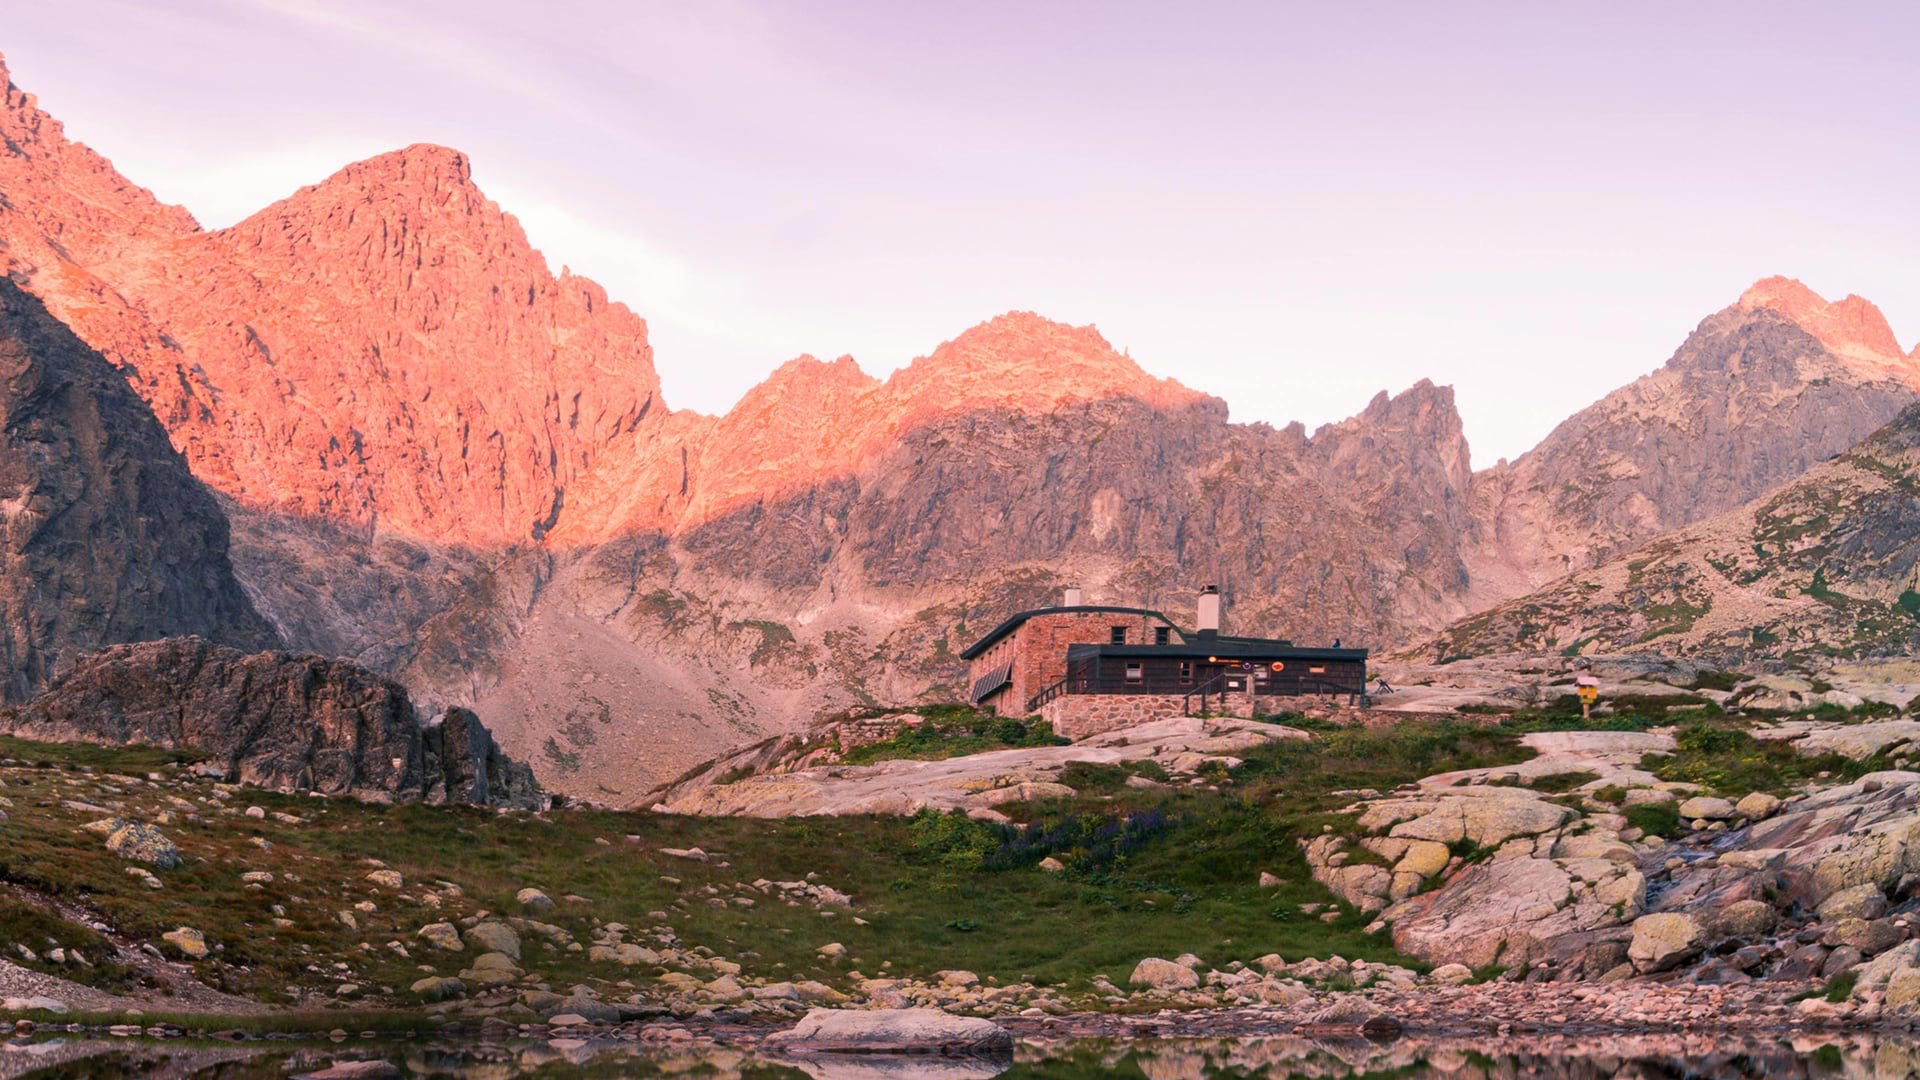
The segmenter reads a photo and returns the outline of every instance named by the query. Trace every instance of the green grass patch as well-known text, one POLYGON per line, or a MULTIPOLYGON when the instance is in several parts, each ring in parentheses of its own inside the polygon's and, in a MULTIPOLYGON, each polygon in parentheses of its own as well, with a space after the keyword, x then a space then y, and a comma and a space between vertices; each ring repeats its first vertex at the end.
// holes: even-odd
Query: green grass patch
POLYGON ((21 898, 0 887, 0 957, 29 969, 66 978, 103 989, 124 990, 133 986, 132 973, 114 957, 111 944, 94 929, 62 917, 42 902, 21 898), (60 950, 65 962, 51 959, 55 949, 60 950), (30 960, 19 948, 24 947, 35 956, 30 960))
POLYGON ((1553 794, 1563 794, 1599 779, 1598 774, 1586 771, 1572 771, 1528 778, 1524 785, 1536 791, 1553 794))
POLYGON ((855 747, 843 754, 843 762, 857 765, 897 759, 936 760, 997 750, 1068 744, 1071 740, 1055 735, 1050 724, 1036 716, 1024 719, 1000 716, 963 707, 937 706, 920 709, 922 723, 905 727, 891 739, 855 747))
POLYGON ((1870 773, 1895 767, 1881 755, 1856 762, 1837 753, 1806 757, 1785 743, 1757 740, 1744 729, 1698 719, 1675 732, 1676 750, 1673 754, 1649 754, 1641 766, 1664 780, 1698 784, 1721 796, 1736 798, 1755 791, 1784 795, 1825 773, 1833 782, 1845 783, 1870 773))
POLYGON ((203 760, 204 756, 196 752, 137 746, 104 746, 85 743, 51 743, 0 735, 0 760, 14 760, 38 768, 66 768, 132 775, 141 775, 203 760))
POLYGON ((1724 692, 1731 692, 1743 678, 1738 673, 1702 668, 1687 687, 1693 691, 1709 690, 1724 692))
POLYGON ((1059 782, 1083 794, 1113 794, 1125 789, 1130 778, 1137 777, 1158 783, 1166 783, 1169 774, 1157 762, 1145 760, 1112 764, 1088 762, 1074 762, 1062 769, 1059 782))

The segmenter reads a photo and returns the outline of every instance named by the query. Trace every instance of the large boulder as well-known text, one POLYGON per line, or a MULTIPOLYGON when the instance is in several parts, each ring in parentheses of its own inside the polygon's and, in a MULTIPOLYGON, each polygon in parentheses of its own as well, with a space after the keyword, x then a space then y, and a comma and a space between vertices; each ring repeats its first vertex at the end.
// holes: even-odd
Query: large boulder
POLYGON ((795 1053, 841 1052, 879 1053, 1005 1054, 1011 1051, 1012 1037, 1005 1029, 986 1019, 957 1016, 933 1008, 861 1010, 811 1009, 793 1029, 768 1037, 766 1046, 795 1053))
POLYGON ((1887 899, 1879 884, 1867 883, 1843 889, 1830 896, 1818 905, 1815 913, 1823 923, 1836 923, 1847 919, 1872 920, 1879 919, 1887 911, 1887 899))
POLYGON ((372 798, 468 802, 537 807, 545 804, 529 768, 501 755, 484 727, 467 710, 451 709, 439 723, 424 730, 403 687, 345 661, 279 652, 243 653, 194 636, 113 647, 79 662, 38 699, 0 716, 0 731, 29 738, 192 750, 205 754, 225 780, 288 790, 307 790, 372 798))
POLYGON ((1535 793, 1522 789, 1489 786, 1440 794, 1381 800, 1368 805, 1358 820, 1359 827, 1372 832, 1385 831, 1390 837, 1432 841, 1445 845, 1465 843, 1482 848, 1495 848, 1513 838, 1533 836, 1553 830, 1578 815, 1573 810, 1548 802, 1535 793))
POLYGON ((104 843, 108 850, 126 860, 144 863, 163 870, 175 869, 180 863, 180 853, 175 843, 156 827, 139 822, 114 821, 104 843))
POLYGON ((1688 914, 1668 912, 1643 916, 1632 923, 1633 936, 1628 951, 1628 956, 1635 969, 1643 974, 1668 970, 1698 955, 1703 947, 1705 932, 1698 920, 1688 914))
POLYGON ((1563 941, 1587 942, 1593 934, 1621 933, 1625 922, 1641 911, 1646 891, 1645 877, 1632 866, 1604 858, 1567 859, 1511 857, 1467 867, 1437 888, 1387 909, 1395 948, 1437 964, 1458 963, 1473 969, 1496 963, 1513 965, 1556 957, 1563 941))
POLYGON ((1129 977, 1129 984, 1157 990, 1190 990, 1198 987, 1199 979, 1194 970, 1182 964, 1160 958, 1149 957, 1140 961, 1129 977))
POLYGON ((1698 796, 1684 800, 1678 807, 1679 816, 1686 820, 1699 820, 1716 821, 1733 819, 1739 816, 1734 804, 1725 798, 1698 796))
POLYGON ((500 922, 486 921, 469 928, 464 935, 465 941, 483 953, 490 952, 500 953, 518 961, 522 955, 521 941, 517 933, 510 927, 500 922))

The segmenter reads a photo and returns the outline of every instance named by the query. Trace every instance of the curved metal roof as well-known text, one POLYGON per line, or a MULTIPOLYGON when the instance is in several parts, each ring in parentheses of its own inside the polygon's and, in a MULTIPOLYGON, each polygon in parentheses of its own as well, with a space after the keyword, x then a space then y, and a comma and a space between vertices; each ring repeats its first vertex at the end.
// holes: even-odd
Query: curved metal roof
POLYGON ((1127 614, 1157 618, 1171 627, 1184 640, 1191 636, 1157 610, 1128 607, 1097 605, 1078 605, 1034 609, 1023 611, 1010 617, 961 653, 961 659, 971 660, 1034 616, 1060 614, 1101 613, 1127 614))

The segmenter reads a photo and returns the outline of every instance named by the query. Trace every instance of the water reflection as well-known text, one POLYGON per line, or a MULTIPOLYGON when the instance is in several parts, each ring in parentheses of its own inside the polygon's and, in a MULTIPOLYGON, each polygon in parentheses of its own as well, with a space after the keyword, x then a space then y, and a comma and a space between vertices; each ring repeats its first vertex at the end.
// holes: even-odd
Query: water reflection
POLYGON ((409 1079, 500 1080, 636 1077, 847 1080, 1128 1077, 1163 1080, 1257 1077, 1294 1078, 1427 1077, 1454 1080, 1653 1078, 1845 1077, 1849 1080, 1920 1078, 1920 1040, 1837 1034, 1766 1039, 1684 1036, 1444 1040, 1408 1038, 1386 1043, 1326 1041, 1287 1036, 1210 1039, 1022 1041, 1008 1060, 861 1057, 788 1059, 709 1043, 664 1050, 630 1041, 565 1039, 463 1046, 379 1043, 234 1045, 57 1038, 5 1044, 0 1051, 0 1080, 87 1080, 157 1075, 180 1080, 269 1080, 319 1071, 340 1062, 383 1061, 409 1079))

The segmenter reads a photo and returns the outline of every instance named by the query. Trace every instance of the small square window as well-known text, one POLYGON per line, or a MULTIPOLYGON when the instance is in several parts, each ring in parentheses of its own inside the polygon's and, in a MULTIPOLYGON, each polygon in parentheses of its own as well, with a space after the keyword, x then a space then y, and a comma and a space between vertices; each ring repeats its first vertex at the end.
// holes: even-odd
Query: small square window
POLYGON ((1143 676, 1143 672, 1142 665, 1137 663, 1131 663, 1126 666, 1125 675, 1126 680, 1130 682, 1137 682, 1142 680, 1143 676))
POLYGON ((1180 661, 1178 665, 1178 677, 1181 684, 1188 684, 1192 683, 1194 676, 1194 664, 1190 661, 1180 661))
POLYGON ((1121 645, 1126 644, 1126 636, 1127 632, 1125 626, 1113 626, 1110 630, 1110 644, 1121 645))
POLYGON ((1170 641, 1170 628, 1165 626, 1155 627, 1155 645, 1167 645, 1170 641))

